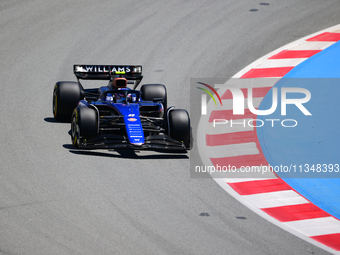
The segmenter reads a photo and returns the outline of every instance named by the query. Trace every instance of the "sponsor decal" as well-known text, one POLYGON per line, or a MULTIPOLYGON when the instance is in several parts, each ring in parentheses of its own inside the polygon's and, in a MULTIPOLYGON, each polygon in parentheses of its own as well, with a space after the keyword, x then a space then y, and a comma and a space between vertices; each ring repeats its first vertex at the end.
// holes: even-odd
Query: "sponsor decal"
POLYGON ((135 118, 128 118, 128 121, 135 122, 133 121, 137 121, 137 119, 135 118))

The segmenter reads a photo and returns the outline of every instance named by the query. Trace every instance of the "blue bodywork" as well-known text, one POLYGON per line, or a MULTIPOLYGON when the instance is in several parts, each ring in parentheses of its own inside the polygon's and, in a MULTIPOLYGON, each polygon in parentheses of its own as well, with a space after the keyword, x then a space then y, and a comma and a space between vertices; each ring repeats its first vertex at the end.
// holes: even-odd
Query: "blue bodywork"
POLYGON ((103 106, 115 109, 123 118, 125 124, 125 128, 128 140, 130 144, 138 146, 145 144, 145 137, 142 124, 140 117, 140 105, 157 106, 163 110, 162 104, 158 102, 145 102, 141 101, 140 97, 135 94, 135 91, 129 89, 125 90, 119 90, 122 91, 121 98, 117 100, 117 93, 112 93, 108 87, 99 87, 99 100, 89 103, 85 100, 80 100, 78 106, 81 107, 98 107, 103 106), (126 96, 129 95, 129 97, 126 96))
POLYGON ((132 104, 115 103, 113 106, 114 107, 122 114, 124 119, 127 135, 129 140, 131 144, 138 145, 140 145, 144 143, 144 134, 141 122, 139 115, 139 104, 134 103, 132 104))

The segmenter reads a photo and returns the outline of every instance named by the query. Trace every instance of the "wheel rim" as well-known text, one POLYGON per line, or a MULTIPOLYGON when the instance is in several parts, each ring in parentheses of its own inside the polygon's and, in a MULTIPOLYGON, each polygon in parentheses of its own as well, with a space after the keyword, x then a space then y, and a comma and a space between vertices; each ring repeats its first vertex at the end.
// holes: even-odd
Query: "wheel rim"
POLYGON ((71 130, 71 134, 72 142, 74 146, 79 146, 79 127, 76 121, 76 117, 74 116, 72 120, 71 130))

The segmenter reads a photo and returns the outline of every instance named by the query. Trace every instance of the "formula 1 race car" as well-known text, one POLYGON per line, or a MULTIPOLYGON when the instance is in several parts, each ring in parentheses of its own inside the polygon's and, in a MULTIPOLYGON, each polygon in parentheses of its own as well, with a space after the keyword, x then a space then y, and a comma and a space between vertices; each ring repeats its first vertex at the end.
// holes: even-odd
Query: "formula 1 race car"
POLYGON ((114 148, 150 149, 161 150, 190 150, 192 146, 190 119, 186 110, 171 107, 167 108, 167 96, 166 87, 161 84, 145 84, 141 86, 140 90, 136 90, 142 79, 142 66, 90 65, 74 65, 74 73, 77 78, 78 82, 62 81, 55 83, 53 95, 53 114, 55 119, 63 121, 71 121, 71 137, 73 145, 80 148, 114 148), (108 80, 108 85, 98 88, 84 89, 80 79, 95 80, 108 80), (129 84, 133 85, 132 89, 127 86, 129 84))

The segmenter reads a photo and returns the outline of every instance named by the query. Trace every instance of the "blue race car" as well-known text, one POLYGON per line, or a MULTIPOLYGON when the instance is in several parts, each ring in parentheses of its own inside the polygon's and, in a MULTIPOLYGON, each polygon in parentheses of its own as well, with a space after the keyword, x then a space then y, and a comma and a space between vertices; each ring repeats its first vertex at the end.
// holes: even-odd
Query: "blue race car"
POLYGON ((73 145, 77 147, 93 149, 100 148, 122 148, 168 150, 190 150, 192 146, 190 119, 186 110, 167 107, 167 96, 166 87, 161 84, 143 84, 139 90, 136 89, 143 78, 142 73, 142 66, 92 65, 74 65, 74 73, 77 78, 78 82, 62 81, 56 83, 53 94, 53 114, 55 119, 63 121, 71 121, 71 137, 73 145), (95 80, 108 80, 108 85, 98 88, 84 89, 80 79, 95 80), (132 90, 127 84, 133 85, 132 90))

